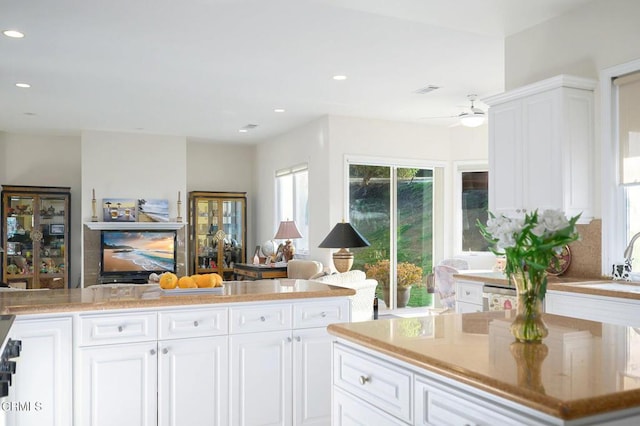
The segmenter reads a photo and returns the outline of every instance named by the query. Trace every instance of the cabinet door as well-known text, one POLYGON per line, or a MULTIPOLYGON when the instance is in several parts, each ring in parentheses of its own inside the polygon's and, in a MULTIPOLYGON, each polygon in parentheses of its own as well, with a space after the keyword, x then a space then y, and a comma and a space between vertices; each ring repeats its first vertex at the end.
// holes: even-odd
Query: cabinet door
POLYGON ((230 424, 246 426, 257 425, 292 425, 292 419, 291 350, 292 342, 290 331, 273 331, 275 332, 252 333, 230 336, 230 387, 231 403, 230 424))
POLYGON ((21 411, 5 410, 8 425, 23 426, 66 426, 72 424, 72 382, 71 378, 72 364, 72 318, 53 318, 55 319, 18 320, 12 325, 10 338, 22 341, 22 352, 16 360, 16 373, 9 391, 9 396, 3 401, 20 403, 26 409, 21 411))
POLYGON ((490 165, 489 180, 489 196, 490 210, 495 213, 510 214, 523 207, 522 190, 522 140, 521 136, 522 128, 522 101, 516 100, 492 107, 489 111, 489 161, 490 165))
POLYGON ((334 388, 333 401, 333 419, 331 425, 336 426, 394 426, 408 424, 401 422, 397 419, 381 411, 365 402, 337 389, 334 388))
POLYGON ((199 338, 159 341, 158 401, 159 413, 159 426, 180 426, 187 425, 228 426, 228 353, 227 336, 199 338))
POLYGON ((76 424, 87 426, 152 426, 157 424, 157 342, 152 342, 86 347, 79 350, 80 362, 76 410, 79 415, 76 424))
POLYGON ((293 333, 293 413, 294 425, 331 425, 331 350, 333 338, 327 332, 325 328, 293 330, 293 333))

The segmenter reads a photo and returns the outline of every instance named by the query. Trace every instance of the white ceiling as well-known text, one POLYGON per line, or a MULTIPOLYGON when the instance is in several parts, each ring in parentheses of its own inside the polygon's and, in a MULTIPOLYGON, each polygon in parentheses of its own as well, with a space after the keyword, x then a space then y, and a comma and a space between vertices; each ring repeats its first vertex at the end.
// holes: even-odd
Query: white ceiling
POLYGON ((191 138, 224 142, 258 142, 326 114, 374 118, 448 126, 455 120, 428 120, 423 117, 456 115, 466 110, 466 94, 475 93, 481 98, 504 90, 504 37, 564 13, 592 0, 151 0, 0 0, 0 30, 15 29, 25 32, 25 38, 16 40, 0 35, 0 131, 75 134, 82 129, 111 130, 187 136, 191 138), (442 87, 424 96, 413 92, 430 84, 442 87), (246 134, 237 131, 248 123, 259 126, 246 134), (348 75, 348 79, 340 82, 332 80, 334 74, 348 75), (30 89, 16 88, 15 82, 31 83, 30 89), (274 108, 285 108, 285 113, 274 113, 274 108))

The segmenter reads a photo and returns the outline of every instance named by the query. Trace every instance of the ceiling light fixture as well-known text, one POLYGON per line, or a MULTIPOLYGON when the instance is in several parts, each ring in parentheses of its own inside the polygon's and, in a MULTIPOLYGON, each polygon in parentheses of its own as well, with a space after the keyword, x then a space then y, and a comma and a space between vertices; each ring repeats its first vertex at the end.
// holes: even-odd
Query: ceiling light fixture
POLYGON ((333 80, 342 81, 347 79, 347 76, 345 75, 335 75, 331 78, 335 79, 333 80))
POLYGON ((16 83, 15 86, 21 88, 30 88, 31 86, 30 84, 26 83, 16 83))
POLYGON ((23 33, 16 30, 4 30, 3 33, 6 36, 12 38, 23 38, 24 36, 24 34, 23 33))
POLYGON ((466 127, 477 127, 483 124, 485 120, 486 116, 483 110, 478 108, 474 107, 474 102, 476 98, 476 95, 469 95, 468 97, 471 103, 470 111, 468 112, 461 113, 458 117, 461 124, 466 127))
POLYGON ((239 132, 242 133, 247 133, 248 131, 248 129, 239 129, 239 132))
POLYGON ((285 109, 277 108, 278 109, 274 109, 274 112, 278 113, 282 113, 285 112, 285 109))

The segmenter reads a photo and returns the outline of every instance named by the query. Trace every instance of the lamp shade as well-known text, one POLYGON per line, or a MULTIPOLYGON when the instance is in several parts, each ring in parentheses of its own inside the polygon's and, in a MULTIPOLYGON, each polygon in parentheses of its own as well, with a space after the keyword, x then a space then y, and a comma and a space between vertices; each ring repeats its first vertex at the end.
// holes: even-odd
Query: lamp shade
POLYGON ((303 238, 297 227, 294 221, 281 221, 278 229, 273 239, 286 239, 284 240, 299 238, 303 238))
POLYGON ((318 247, 321 248, 345 248, 366 247, 371 244, 348 222, 343 222, 337 224, 325 238, 318 247))

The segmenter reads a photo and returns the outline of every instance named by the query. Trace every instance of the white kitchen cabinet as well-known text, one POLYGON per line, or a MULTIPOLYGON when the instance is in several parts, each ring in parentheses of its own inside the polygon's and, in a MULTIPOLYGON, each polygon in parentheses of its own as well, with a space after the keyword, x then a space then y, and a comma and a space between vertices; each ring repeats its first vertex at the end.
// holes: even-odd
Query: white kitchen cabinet
POLYGON ((78 400, 81 410, 81 414, 76 424, 87 426, 110 426, 114 425, 125 426, 155 426, 157 422, 157 343, 153 341, 138 343, 129 343, 88 347, 80 349, 80 373, 78 400))
POLYGON ((290 303, 254 305, 230 308, 230 385, 231 405, 230 424, 246 426, 251 425, 331 425, 331 346, 333 339, 326 331, 327 324, 338 322, 348 322, 350 318, 349 300, 345 299, 290 303))
POLYGON ((640 302, 636 299, 617 297, 611 297, 592 294, 580 293, 564 291, 548 290, 545 297, 545 312, 553 314, 583 319, 627 326, 640 327, 640 302))
POLYGON ((467 281, 456 279, 455 283, 456 289, 455 288, 456 313, 460 313, 483 312, 483 283, 475 281, 467 281))
POLYGON ((202 425, 215 426, 225 426, 229 425, 228 414, 228 349, 227 336, 167 340, 158 342, 158 424, 162 426, 202 425))
POLYGON ((597 81, 565 75, 561 75, 482 100, 489 106, 489 208, 491 212, 512 215, 536 209, 561 209, 571 216, 582 213, 580 223, 587 223, 593 218, 594 156, 593 92, 597 81))
POLYGON ((209 308, 189 308, 158 311, 79 314, 78 320, 79 347, 78 351, 79 363, 76 397, 82 403, 76 410, 76 424, 89 426, 108 425, 150 425, 177 426, 187 424, 228 425, 228 311, 227 307, 209 308))
POLYGON ((246 426, 253 425, 291 425, 292 414, 291 349, 291 332, 287 330, 259 333, 253 333, 230 336, 230 342, 231 406, 230 424, 246 426))
POLYGON ((395 426, 407 423, 402 423, 396 418, 373 406, 338 389, 335 389, 333 394, 334 408, 332 416, 332 426, 395 426))
POLYGON ((2 403, 21 403, 23 410, 2 409, 6 417, 6 424, 12 426, 66 426, 71 424, 72 412, 72 345, 72 318, 68 316, 20 316, 14 321, 9 338, 22 341, 22 352, 16 360, 16 373, 7 398, 2 403))

